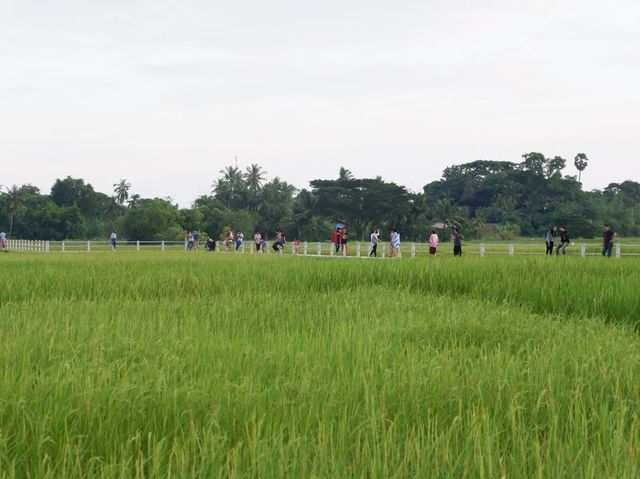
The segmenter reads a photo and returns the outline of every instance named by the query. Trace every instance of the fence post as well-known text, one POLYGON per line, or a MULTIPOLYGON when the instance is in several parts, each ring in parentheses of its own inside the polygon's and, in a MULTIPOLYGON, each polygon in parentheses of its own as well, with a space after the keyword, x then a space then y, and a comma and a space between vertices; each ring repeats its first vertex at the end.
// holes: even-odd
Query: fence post
POLYGON ((615 256, 619 258, 620 256, 621 258, 621 248, 619 244, 616 244, 615 247, 615 256))
POLYGON ((330 256, 334 256, 335 252, 335 245, 336 244, 332 243, 330 245, 330 256))
POLYGON ((381 255, 384 260, 386 253, 386 246, 383 242, 382 247, 382 255, 381 255))
POLYGON ((512 256, 514 255, 514 246, 515 245, 511 244, 509 246, 509 255, 512 256))
POLYGON ((586 255, 586 245, 582 244, 581 246, 580 244, 580 255, 581 257, 585 257, 586 255))
POLYGON ((65 252, 65 242, 64 239, 61 243, 61 252, 65 252))
POLYGON ((91 250, 91 241, 87 241, 87 252, 90 252, 91 250))
POLYGON ((411 258, 414 259, 415 259, 416 255, 416 246, 415 242, 412 242, 411 245, 411 258))
POLYGON ((321 256, 321 244, 319 241, 316 246, 316 252, 317 256, 321 256))
POLYGON ((480 255, 481 257, 485 256, 485 244, 480 244, 480 255))
POLYGON ((303 252, 304 256, 307 256, 308 254, 308 244, 305 240, 303 247, 303 252))
POLYGON ((138 239, 136 242, 136 247, 137 251, 140 251, 140 242, 138 239))
POLYGON ((46 252, 49 252, 50 250, 50 242, 48 239, 45 244, 45 248, 46 252))
POLYGON ((359 257, 361 256, 361 245, 359 241, 356 245, 356 256, 359 257))
POLYGON ((161 242, 161 251, 165 251, 165 242, 163 239, 161 242))

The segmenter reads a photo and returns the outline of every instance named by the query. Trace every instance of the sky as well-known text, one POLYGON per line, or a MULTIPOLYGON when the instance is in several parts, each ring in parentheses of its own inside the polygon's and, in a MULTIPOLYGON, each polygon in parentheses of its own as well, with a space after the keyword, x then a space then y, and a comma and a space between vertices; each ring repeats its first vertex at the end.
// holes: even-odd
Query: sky
POLYGON ((565 174, 576 174, 572 157, 583 151, 591 160, 582 177, 585 190, 628 179, 640 181, 640 164, 634 156, 640 151, 640 2, 629 0, 534 1, 380 0, 246 0, 111 0, 107 2, 60 0, 0 0, 0 185, 32 183, 47 193, 56 178, 81 177, 106 194, 123 177, 141 197, 169 196, 186 208, 198 195, 207 194, 224 166, 261 164, 271 178, 277 176, 301 189, 315 178, 336 178, 342 165, 359 177, 381 176, 416 191, 439 177, 446 166, 479 160, 520 161, 523 153, 534 151, 570 159, 565 174))

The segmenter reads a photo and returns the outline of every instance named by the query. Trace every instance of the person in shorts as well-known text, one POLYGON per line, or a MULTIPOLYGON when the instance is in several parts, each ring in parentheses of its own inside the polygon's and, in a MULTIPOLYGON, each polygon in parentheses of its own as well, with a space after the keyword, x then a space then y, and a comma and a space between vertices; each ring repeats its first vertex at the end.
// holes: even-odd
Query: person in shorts
POLYGON ((339 239, 342 256, 347 256, 348 252, 348 238, 346 230, 347 229, 343 227, 341 230, 339 239))
POLYGON ((198 250, 199 248, 199 232, 196 230, 195 230, 191 233, 193 241, 193 246, 195 250, 198 250))
POLYGON ((603 256, 611 257, 612 251, 616 238, 616 233, 612 230, 608 224, 604 224, 603 229, 603 247, 601 255, 603 256))

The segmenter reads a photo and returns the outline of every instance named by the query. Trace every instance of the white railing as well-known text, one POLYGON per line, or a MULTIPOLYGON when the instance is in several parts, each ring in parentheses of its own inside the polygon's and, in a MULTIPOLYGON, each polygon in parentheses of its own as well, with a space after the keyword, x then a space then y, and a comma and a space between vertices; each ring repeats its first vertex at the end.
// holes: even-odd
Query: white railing
MULTIPOLYGON (((11 251, 38 252, 107 252, 113 250, 110 241, 79 241, 75 240, 59 241, 8 240, 7 249, 11 251)), ((463 254, 467 254, 483 256, 496 255, 514 256, 519 255, 545 255, 545 243, 470 243, 463 245, 463 254)), ((272 247, 271 241, 263 253, 321 257, 343 257, 342 252, 336 252, 334 245, 328 242, 301 242, 296 250, 294 243, 287 243, 283 249, 277 252, 272 247)), ((194 245, 189 251, 184 241, 118 241, 115 251, 175 251, 184 250, 189 253, 197 251, 194 245)), ((566 256, 601 256, 602 246, 594 243, 570 244, 566 249, 566 256)), ((401 249, 403 257, 417 258, 430 255, 427 243, 404 242, 401 249)), ((236 251, 235 242, 228 252, 223 241, 217 241, 215 250, 210 253, 259 254, 253 242, 245 242, 236 251)), ((368 242, 350 242, 348 257, 368 258, 372 249, 368 242)), ((640 245, 618 243, 613 247, 612 256, 640 256, 640 245)), ((390 248, 388 243, 381 242, 378 246, 377 258, 390 258, 390 248)), ((445 243, 438 246, 438 255, 453 253, 453 244, 445 243)), ((200 242, 199 251, 205 251, 205 243, 200 242)), ((556 249, 552 254, 556 256, 556 249)))
POLYGON ((9 251, 37 252, 48 252, 50 247, 50 241, 38 240, 28 240, 14 239, 10 239, 6 241, 5 249, 9 251))

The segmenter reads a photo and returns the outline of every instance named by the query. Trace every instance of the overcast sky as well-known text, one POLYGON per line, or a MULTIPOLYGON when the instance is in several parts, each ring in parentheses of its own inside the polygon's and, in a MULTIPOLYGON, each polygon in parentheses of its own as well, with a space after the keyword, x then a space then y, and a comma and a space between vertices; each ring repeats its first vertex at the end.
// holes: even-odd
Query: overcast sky
POLYGON ((417 191, 425 184, 439 178, 445 166, 482 159, 520 161, 520 155, 531 150, 572 159, 565 173, 574 174, 573 157, 583 151, 592 159, 582 178, 586 189, 601 188, 613 181, 640 180, 640 77, 640 2, 635 0, 525 1, 285 0, 194 0, 174 1, 0 0, 0 185, 32 183, 47 193, 56 177, 82 177, 106 194, 121 177, 129 180, 141 196, 171 196, 186 207, 199 195, 208 193, 220 169, 237 159, 240 167, 259 162, 269 173, 302 188, 312 179, 336 177, 340 165, 349 168, 357 176, 381 176, 417 191))

